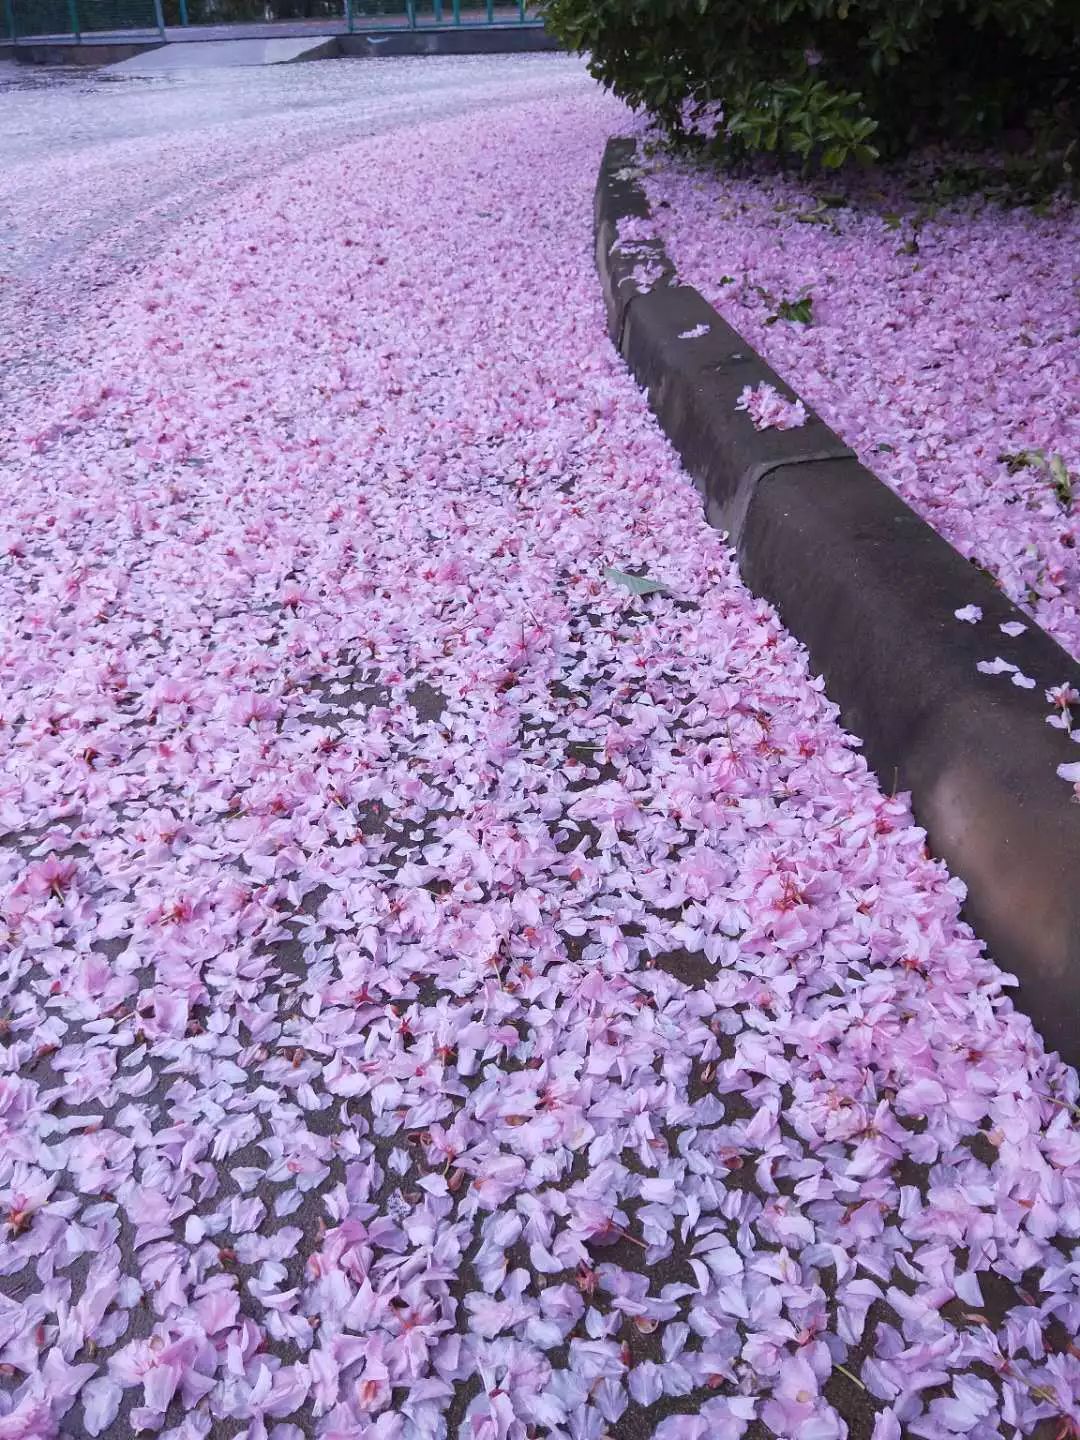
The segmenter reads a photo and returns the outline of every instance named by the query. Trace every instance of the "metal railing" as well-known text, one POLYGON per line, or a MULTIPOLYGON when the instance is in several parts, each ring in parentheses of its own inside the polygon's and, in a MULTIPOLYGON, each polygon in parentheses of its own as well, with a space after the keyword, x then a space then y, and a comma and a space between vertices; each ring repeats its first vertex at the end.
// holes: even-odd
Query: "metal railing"
POLYGON ((8 0, 11 39, 15 41, 45 36, 72 39, 77 43, 88 37, 101 33, 156 33, 164 37, 165 21, 161 0, 8 0))
MULTIPOLYGON (((399 16, 403 14, 408 28, 455 27, 504 23, 539 23, 538 17, 530 12, 528 0, 418 0, 417 0, 403 0, 403 3, 389 5, 385 9, 399 16)), ((369 0, 344 0, 348 29, 367 28, 372 22, 373 7, 369 0)))
POLYGON ((2 0, 4 25, 13 42, 46 38, 78 43, 100 35, 158 36, 163 39, 182 39, 209 27, 237 35, 256 26, 260 34, 272 33, 278 26, 296 33, 338 33, 392 26, 411 29, 504 25, 539 25, 534 0, 2 0))

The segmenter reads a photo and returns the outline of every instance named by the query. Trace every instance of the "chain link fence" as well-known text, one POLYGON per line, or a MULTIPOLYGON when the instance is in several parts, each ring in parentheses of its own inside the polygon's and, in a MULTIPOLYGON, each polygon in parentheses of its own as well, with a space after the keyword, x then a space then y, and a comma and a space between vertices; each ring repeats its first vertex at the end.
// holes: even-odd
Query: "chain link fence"
POLYGON ((164 33, 164 22, 160 0, 8 0, 8 14, 12 40, 46 36, 81 37, 114 32, 164 33))
POLYGON ((192 28, 281 23, 325 28, 327 33, 391 24, 418 28, 517 23, 538 24, 535 0, 0 0, 1 14, 12 41, 48 38, 75 40, 107 34, 159 35, 163 38, 182 39, 192 28))

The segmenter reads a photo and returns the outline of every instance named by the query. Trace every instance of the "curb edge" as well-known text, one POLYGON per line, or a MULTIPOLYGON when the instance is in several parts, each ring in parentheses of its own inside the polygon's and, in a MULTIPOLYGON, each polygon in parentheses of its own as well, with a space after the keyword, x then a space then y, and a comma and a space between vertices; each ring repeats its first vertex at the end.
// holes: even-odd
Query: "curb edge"
POLYGON ((633 257, 612 249, 621 219, 652 217, 635 172, 636 141, 616 138, 608 142, 598 178, 595 211, 596 256, 610 335, 700 492, 709 523, 728 532, 746 585, 775 605, 784 624, 805 646, 848 730, 862 738, 865 756, 886 789, 906 789, 932 850, 967 887, 964 915, 1000 966, 1020 981, 1013 1000, 1068 1063, 1080 1064, 1080 805, 1055 769, 1080 755, 1064 734, 1046 725, 1045 689, 1068 682, 1080 690, 1080 665, 867 468, 807 405, 808 423, 798 430, 758 432, 734 404, 744 385, 768 382, 790 400, 797 395, 694 288, 681 283, 660 241, 643 242, 633 257), (1000 654, 1037 682, 1029 691, 977 671, 976 664, 1000 654), (953 611, 972 602, 983 609, 983 621, 973 626, 957 621, 953 611), (644 258, 661 278, 640 290, 632 272, 644 258), (1014 639, 1000 632, 999 623, 1018 619, 1028 628, 1014 639), (702 338, 686 339, 684 331, 708 325, 702 338))

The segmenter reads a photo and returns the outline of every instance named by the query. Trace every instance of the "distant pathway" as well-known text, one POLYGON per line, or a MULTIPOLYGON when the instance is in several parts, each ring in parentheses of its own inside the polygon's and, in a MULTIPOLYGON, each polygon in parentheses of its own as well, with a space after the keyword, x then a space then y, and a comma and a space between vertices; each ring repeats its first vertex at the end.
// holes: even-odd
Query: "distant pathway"
MULTIPOLYGON (((0 456, 0 1389, 0 1439, 89 1435, 361 1440, 689 1440, 1074 1436, 1080 1420, 1080 1136, 1076 1077, 1051 1063, 957 915, 959 887, 930 859, 902 801, 883 796, 776 616, 750 596, 605 336, 590 243, 590 198, 604 138, 623 118, 566 61, 425 67, 362 113, 319 101, 275 113, 276 164, 257 116, 213 117, 162 146, 151 100, 137 139, 109 138, 100 86, 60 106, 100 136, 24 162, 11 225, 39 247, 8 270, 8 314, 39 295, 43 352, 13 377, 0 456), (112 263, 92 304, 76 293, 87 272, 82 237, 112 263), (147 225, 115 237, 103 217, 145 200, 147 225), (658 578, 672 593, 636 598, 609 567, 658 578), (75 199, 92 172, 112 187, 84 215, 75 199), (117 275, 138 241, 153 258, 129 278, 117 275)), ((183 90, 158 94, 182 126, 183 90)))
POLYGON ((156 254, 186 218, 204 215, 215 199, 282 167, 360 136, 386 135, 421 122, 580 90, 583 65, 564 56, 329 61, 145 77, 33 67, 0 61, 0 107, 3 117, 0 175, 0 435, 10 400, 30 366, 32 388, 49 383, 59 368, 82 362, 83 333, 106 321, 113 280, 156 254))

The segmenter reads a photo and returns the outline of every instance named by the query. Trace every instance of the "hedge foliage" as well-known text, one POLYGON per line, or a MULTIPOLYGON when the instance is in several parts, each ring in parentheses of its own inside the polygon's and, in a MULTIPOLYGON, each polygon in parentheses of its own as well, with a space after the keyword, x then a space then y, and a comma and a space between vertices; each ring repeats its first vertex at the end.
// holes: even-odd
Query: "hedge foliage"
POLYGON ((733 160, 764 151, 832 169, 852 160, 892 157, 929 142, 945 141, 967 145, 1009 139, 1050 139, 1063 155, 1080 122, 1080 0, 545 0, 547 24, 571 49, 589 52, 591 73, 636 108, 645 107, 676 140, 694 136, 733 160))

